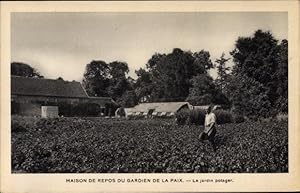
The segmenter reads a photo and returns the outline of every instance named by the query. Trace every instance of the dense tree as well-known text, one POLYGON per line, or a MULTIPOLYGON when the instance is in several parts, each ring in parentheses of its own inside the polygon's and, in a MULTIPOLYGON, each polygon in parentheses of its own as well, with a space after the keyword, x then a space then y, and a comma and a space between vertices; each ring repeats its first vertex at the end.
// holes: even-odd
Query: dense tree
POLYGON ((225 58, 225 54, 223 52, 221 56, 221 57, 215 60, 215 66, 217 70, 217 75, 218 75, 215 81, 217 88, 222 92, 226 86, 228 82, 229 77, 230 67, 226 66, 226 63, 231 59, 229 58, 225 58))
POLYGON ((230 99, 236 111, 238 111, 250 117, 266 117, 271 116, 281 111, 287 110, 287 89, 287 42, 285 39, 280 45, 270 32, 264 32, 260 30, 256 30, 253 37, 239 37, 235 44, 235 48, 231 53, 235 65, 233 68, 228 88, 228 93, 230 93, 230 99))
POLYGON ((83 85, 89 96, 108 96, 107 89, 109 85, 109 81, 110 71, 109 67, 107 63, 103 61, 92 61, 92 62, 86 65, 86 67, 83 80, 83 85))
POLYGON ((109 62, 110 72, 111 78, 126 78, 126 75, 129 71, 128 64, 125 62, 115 61, 110 63, 109 62))
POLYGON ((206 74, 200 74, 200 75, 193 77, 192 81, 191 79, 192 85, 191 89, 190 87, 190 92, 188 97, 187 100, 189 102, 193 105, 206 105, 212 103, 213 103, 214 98, 213 94, 215 93, 215 89, 216 89, 212 78, 206 74))
POLYGON ((138 76, 136 87, 138 98, 143 100, 152 101, 183 101, 187 98, 189 94, 189 90, 192 85, 190 80, 195 76, 199 74, 207 74, 208 69, 212 68, 212 63, 210 60, 210 56, 208 52, 203 50, 199 52, 193 53, 188 51, 184 51, 176 47, 171 53, 167 54, 160 54, 156 53, 151 57, 146 65, 146 69, 141 69, 136 72, 138 76))
POLYGON ((29 65, 24 63, 18 62, 12 62, 11 65, 11 75, 21 76, 25 77, 42 78, 44 77, 37 71, 37 70, 33 68, 29 65))
POLYGON ((135 81, 130 77, 127 78, 126 76, 129 71, 128 64, 124 62, 115 61, 108 64, 103 61, 92 61, 91 63, 87 64, 85 73, 84 74, 83 84, 87 92, 91 96, 110 96, 121 105, 124 107, 132 106, 132 104, 136 104, 136 98, 134 90, 134 85, 135 81))
POLYGON ((193 105, 205 105, 213 103, 216 104, 220 104, 226 107, 230 104, 227 98, 216 86, 212 77, 207 74, 200 74, 198 75, 193 77, 191 81, 192 82, 192 86, 190 89, 189 95, 186 101, 193 105))
POLYGON ((126 108, 135 106, 138 103, 137 96, 134 90, 127 90, 122 96, 122 97, 117 100, 118 104, 121 105, 121 106, 126 108))
POLYGON ((267 88, 262 84, 250 77, 243 75, 237 75, 232 79, 230 83, 230 87, 228 87, 230 95, 230 99, 232 100, 232 110, 237 114, 244 115, 251 119, 256 119, 260 117, 266 117, 270 116, 272 112, 270 111, 272 107, 269 98, 266 93, 267 93, 267 88))
POLYGON ((195 59, 194 61, 196 74, 202 74, 207 73, 212 67, 213 69, 213 64, 210 59, 210 55, 208 51, 202 50, 201 51, 193 53, 193 55, 195 59))
POLYGON ((252 118, 272 116, 279 112, 287 112, 288 104, 288 44, 287 40, 283 40, 279 43, 270 32, 265 32, 258 30, 250 37, 239 37, 235 44, 235 49, 230 52, 234 65, 231 69, 226 65, 230 59, 225 57, 224 53, 215 61, 215 65, 211 62, 209 52, 203 50, 194 53, 176 48, 170 53, 166 54, 155 53, 148 61, 145 69, 141 68, 136 71, 137 76, 137 80, 127 77, 128 71, 128 65, 124 62, 115 61, 108 64, 103 61, 93 61, 87 65, 83 83, 88 93, 93 96, 110 96, 124 107, 130 107, 136 105, 137 101, 144 102, 171 101, 188 101, 194 105, 205 105, 210 103, 223 104, 227 105, 231 104, 234 111, 252 118), (215 67, 217 68, 218 76, 214 81, 208 73, 208 70, 215 67))
POLYGON ((127 79, 127 88, 126 90, 118 100, 117 98, 117 101, 121 106, 126 108, 131 107, 132 107, 138 104, 138 99, 135 88, 136 80, 128 76, 127 79))
MULTIPOLYGON (((169 101, 172 99, 181 101, 185 99, 188 95, 190 85, 189 80, 193 75, 193 70, 194 72, 193 65, 194 59, 191 54, 183 51, 179 49, 174 49, 172 53, 163 58, 156 63, 155 73, 153 73, 153 80, 157 85, 161 85, 163 89, 159 89, 158 96, 152 96, 155 98, 162 98, 163 95, 164 100, 169 101)), ((159 87, 154 87, 157 88, 159 87)))
POLYGON ((150 102, 151 100, 151 96, 150 98, 152 91, 153 83, 151 73, 150 73, 144 69, 141 68, 138 70, 134 72, 136 73, 138 78, 137 79, 135 84, 134 85, 137 97, 142 102, 150 102))
POLYGON ((126 77, 126 75, 129 71, 128 64, 124 62, 115 61, 110 63, 109 64, 109 72, 110 76, 109 80, 109 84, 107 88, 108 95, 114 99, 115 100, 116 100, 122 96, 125 92, 125 91, 129 89, 129 83, 126 77))
POLYGON ((278 66, 278 70, 276 71, 277 87, 276 93, 278 94, 278 97, 276 102, 277 106, 276 104, 277 109, 283 112, 288 112, 288 41, 286 40, 282 40, 281 44, 279 46, 279 57, 277 57, 278 66))
POLYGON ((129 90, 133 90, 135 86, 136 82, 137 81, 133 78, 129 76, 128 75, 127 79, 129 86, 129 90))

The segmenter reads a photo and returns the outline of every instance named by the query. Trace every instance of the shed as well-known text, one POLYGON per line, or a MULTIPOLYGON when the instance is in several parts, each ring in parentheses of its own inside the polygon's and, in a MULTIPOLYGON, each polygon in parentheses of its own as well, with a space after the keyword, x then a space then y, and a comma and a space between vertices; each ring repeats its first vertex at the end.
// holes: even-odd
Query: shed
POLYGON ((54 118, 58 117, 58 107, 56 106, 42 106, 41 109, 41 116, 44 118, 54 118))
MULTIPOLYGON (((207 108, 211 105, 204 105, 200 106, 192 106, 192 109, 199 110, 204 110, 209 109, 207 108)), ((220 105, 214 105, 212 110, 215 110, 222 109, 222 106, 220 105)))
POLYGON ((210 106, 208 105, 203 105, 201 106, 193 106, 192 109, 197 110, 205 110, 210 106))
POLYGON ((176 113, 184 109, 190 109, 191 107, 191 105, 187 102, 158 102, 156 103, 141 103, 132 108, 129 108, 125 109, 126 115, 126 116, 133 115, 131 116, 137 115, 141 115, 149 117, 155 116, 162 117, 171 117, 175 115, 175 113, 176 113))

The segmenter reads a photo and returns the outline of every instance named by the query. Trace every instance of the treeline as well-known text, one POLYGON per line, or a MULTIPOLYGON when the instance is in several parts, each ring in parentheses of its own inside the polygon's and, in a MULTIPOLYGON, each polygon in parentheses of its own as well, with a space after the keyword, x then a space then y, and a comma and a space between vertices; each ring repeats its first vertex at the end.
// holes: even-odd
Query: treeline
MULTIPOLYGON (((206 105, 212 103, 229 107, 236 114, 244 115, 250 118, 266 117, 270 117, 282 112, 288 113, 288 44, 287 40, 278 41, 270 32, 265 32, 257 29, 251 37, 240 37, 236 40, 234 49, 230 53, 228 58, 224 53, 216 60, 212 62, 209 51, 203 50, 196 52, 186 51, 175 47, 171 53, 155 53, 147 62, 145 68, 141 68, 136 71, 137 76, 136 80, 128 76, 129 69, 127 62, 117 61, 109 63, 99 60, 95 60, 87 64, 83 77, 83 85, 90 96, 110 96, 122 106, 127 107, 133 106, 139 102, 156 102, 187 101, 194 105, 206 105), (216 79, 212 78, 208 71, 212 69, 217 69, 217 75, 216 79), (227 63, 232 60, 231 68, 227 63)), ((25 75, 19 70, 15 70, 16 63, 12 63, 12 74, 25 75)), ((34 69, 31 73, 30 77, 43 77, 34 69)))
POLYGON ((225 82, 226 86, 224 92, 231 102, 232 109, 237 113, 245 115, 250 118, 263 117, 268 117, 273 116, 281 112, 288 113, 288 40, 283 40, 280 42, 274 38, 270 32, 264 32, 260 30, 255 32, 254 37, 240 37, 236 42, 234 50, 230 53, 233 59, 234 64, 232 71, 225 82))

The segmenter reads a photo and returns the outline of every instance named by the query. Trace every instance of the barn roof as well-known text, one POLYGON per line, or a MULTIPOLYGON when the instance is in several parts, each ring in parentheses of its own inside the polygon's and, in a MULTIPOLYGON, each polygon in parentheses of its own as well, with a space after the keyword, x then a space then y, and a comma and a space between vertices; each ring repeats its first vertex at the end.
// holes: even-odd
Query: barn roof
POLYGON ((125 109, 128 111, 135 112, 148 112, 150 109, 154 109, 155 112, 176 112, 181 108, 186 105, 189 107, 189 103, 187 102, 159 102, 157 103, 141 103, 134 107, 129 109, 125 109))
POLYGON ((193 110, 194 109, 204 110, 206 109, 211 105, 203 105, 201 106, 193 106, 193 110))
MULTIPOLYGON (((209 109, 207 108, 211 105, 204 105, 200 106, 193 106, 193 109, 200 110, 204 110, 209 109)), ((213 110, 219 109, 223 107, 220 105, 213 105, 213 110)))
POLYGON ((88 96, 80 83, 75 81, 70 82, 68 81, 36 78, 31 78, 16 76, 11 76, 11 94, 18 95, 42 96, 48 96, 65 97, 84 98, 88 97, 88 96))

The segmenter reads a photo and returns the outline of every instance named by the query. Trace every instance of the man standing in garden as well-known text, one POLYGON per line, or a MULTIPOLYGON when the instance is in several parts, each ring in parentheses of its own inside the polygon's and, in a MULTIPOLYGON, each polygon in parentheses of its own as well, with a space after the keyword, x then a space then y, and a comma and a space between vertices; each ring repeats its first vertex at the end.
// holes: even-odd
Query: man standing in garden
POLYGON ((207 108, 204 124, 204 131, 199 135, 199 139, 202 141, 203 140, 209 140, 212 145, 214 151, 216 151, 216 146, 214 136, 215 138, 216 132, 216 115, 212 112, 213 108, 213 106, 211 105, 207 108))

